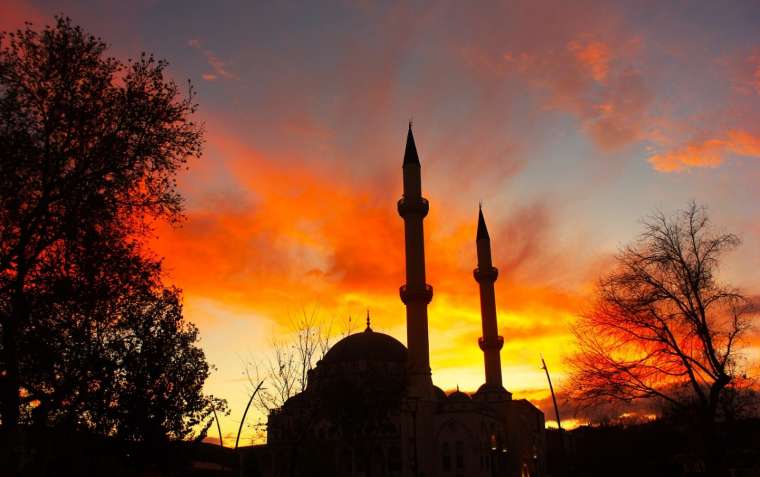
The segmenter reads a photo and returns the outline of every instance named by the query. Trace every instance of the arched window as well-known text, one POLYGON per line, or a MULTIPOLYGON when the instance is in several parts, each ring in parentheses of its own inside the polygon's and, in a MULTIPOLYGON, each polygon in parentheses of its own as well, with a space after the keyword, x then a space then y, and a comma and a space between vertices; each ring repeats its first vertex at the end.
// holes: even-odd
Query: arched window
POLYGON ((341 466, 345 475, 350 475, 352 472, 352 457, 351 453, 347 450, 342 450, 340 457, 341 462, 340 466, 341 466))
POLYGON ((462 441, 455 441, 455 456, 456 470, 460 470, 464 469, 465 465, 464 456, 464 447, 462 441))
POLYGON ((449 472, 451 469, 451 452, 450 447, 448 442, 444 442, 442 445, 441 455, 442 453, 442 467, 444 471, 449 472))
POLYGON ((388 452, 388 467, 389 471, 394 472, 400 472, 402 469, 402 459, 400 447, 396 445, 392 445, 388 452))

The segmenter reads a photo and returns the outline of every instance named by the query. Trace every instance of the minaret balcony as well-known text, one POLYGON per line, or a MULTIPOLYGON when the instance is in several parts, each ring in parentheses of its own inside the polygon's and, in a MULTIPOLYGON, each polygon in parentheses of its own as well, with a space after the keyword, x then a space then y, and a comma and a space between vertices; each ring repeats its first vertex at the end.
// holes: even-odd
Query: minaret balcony
POLYGON ((424 218, 428 214, 429 208, 429 201, 423 197, 411 198, 403 197, 398 200, 397 206, 398 212, 401 217, 405 217, 408 215, 416 215, 424 218))
POLYGON ((498 276, 498 269, 494 267, 486 267, 482 268, 478 267, 479 268, 474 269, 473 274, 475 280, 479 283, 483 281, 490 282, 495 282, 498 276))
POLYGON ((484 351, 487 350, 501 350, 503 346, 504 340, 502 336, 497 336, 493 338, 479 337, 478 342, 480 349, 484 351))
POLYGON ((431 302, 433 294, 433 289, 431 285, 425 284, 424 288, 414 287, 409 287, 406 285, 401 286, 399 290, 401 299, 404 304, 419 302, 425 302, 427 305, 431 302))

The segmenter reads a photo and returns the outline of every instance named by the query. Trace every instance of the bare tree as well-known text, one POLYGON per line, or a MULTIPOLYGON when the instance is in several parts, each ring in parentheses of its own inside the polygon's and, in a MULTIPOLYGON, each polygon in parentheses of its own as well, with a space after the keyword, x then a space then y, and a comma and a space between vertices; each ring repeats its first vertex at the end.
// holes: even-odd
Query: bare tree
MULTIPOLYGON (((291 397, 304 391, 308 383, 309 373, 329 350, 335 337, 334 320, 320 315, 316 306, 310 310, 302 309, 300 315, 290 320, 289 331, 285 335, 272 340, 269 355, 265 360, 259 362, 252 360, 245 363, 245 373, 250 386, 254 387, 263 380, 264 384, 257 394, 253 404, 262 418, 271 411, 280 408, 291 397)), ((263 440, 263 430, 265 426, 263 422, 256 422, 252 424, 254 431, 254 439, 263 440)), ((350 317, 348 323, 342 335, 350 334, 351 322, 350 317)))
POLYGON ((737 290, 719 283, 715 275, 722 254, 736 248, 741 242, 734 234, 717 232, 710 224, 705 208, 692 203, 684 210, 671 217, 658 212, 644 222, 644 231, 635 243, 626 247, 617 255, 617 268, 599 281, 597 301, 592 311, 581 317, 574 330, 580 349, 571 361, 572 369, 569 391, 574 398, 593 402, 609 398, 627 401, 656 397, 675 410, 696 415, 701 423, 711 429, 725 392, 736 384, 739 373, 739 356, 737 347, 748 326, 753 308, 748 299, 737 290))
POLYGON ((345 326, 341 334, 342 337, 345 337, 349 335, 353 334, 354 330, 355 330, 354 326, 355 326, 353 321, 351 315, 349 315, 345 326))
POLYGON ((320 318, 315 306, 309 314, 303 309, 301 316, 293 321, 291 325, 295 332, 295 344, 294 351, 296 363, 297 385, 297 392, 302 392, 306 387, 308 380, 308 373, 329 350, 333 336, 333 321, 320 318))

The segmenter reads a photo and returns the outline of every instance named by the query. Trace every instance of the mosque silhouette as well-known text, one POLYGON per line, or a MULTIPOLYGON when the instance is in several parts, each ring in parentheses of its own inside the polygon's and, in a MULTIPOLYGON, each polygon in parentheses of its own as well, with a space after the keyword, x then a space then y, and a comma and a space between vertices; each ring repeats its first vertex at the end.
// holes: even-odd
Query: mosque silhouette
POLYGON ((403 196, 397 203, 398 212, 404 221, 406 282, 400 289, 400 297, 406 307, 407 347, 391 336, 372 330, 368 314, 366 330, 345 337, 334 345, 310 372, 306 389, 288 400, 268 416, 267 444, 256 451, 258 466, 262 475, 285 476, 291 475, 468 477, 483 476, 539 476, 544 474, 545 462, 544 414, 527 400, 514 400, 502 383, 500 353, 504 340, 498 333, 494 287, 499 272, 492 264, 490 239, 483 215, 479 210, 476 240, 477 264, 473 274, 480 288, 482 336, 477 342, 484 355, 485 383, 471 396, 457 389, 449 394, 433 384, 431 377, 427 307, 433 296, 433 289, 426 281, 423 221, 429 211, 429 203, 422 195, 420 162, 410 123, 403 162, 403 196))

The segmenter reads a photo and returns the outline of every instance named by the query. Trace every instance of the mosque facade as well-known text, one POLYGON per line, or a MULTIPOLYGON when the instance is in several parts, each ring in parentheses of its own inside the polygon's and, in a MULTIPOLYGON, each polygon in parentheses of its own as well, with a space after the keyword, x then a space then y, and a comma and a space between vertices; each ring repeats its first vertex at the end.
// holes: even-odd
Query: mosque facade
POLYGON ((276 476, 315 475, 416 477, 544 476, 545 460, 544 414, 525 399, 513 399, 502 383, 500 355, 504 340, 498 333, 494 286, 499 273, 492 263, 490 238, 483 215, 479 210, 476 240, 477 264, 473 274, 480 291, 482 334, 477 343, 484 355, 485 382, 475 393, 468 394, 459 390, 447 394, 432 382, 429 354, 428 305, 433 297, 433 289, 426 279, 423 223, 430 205, 422 195, 421 166, 410 124, 403 161, 403 194, 397 205, 399 215, 404 220, 405 268, 406 283, 400 287, 400 297, 406 308, 407 347, 391 336, 372 330, 368 318, 366 330, 348 336, 336 343, 310 372, 307 387, 268 416, 266 459, 261 474, 276 476))

